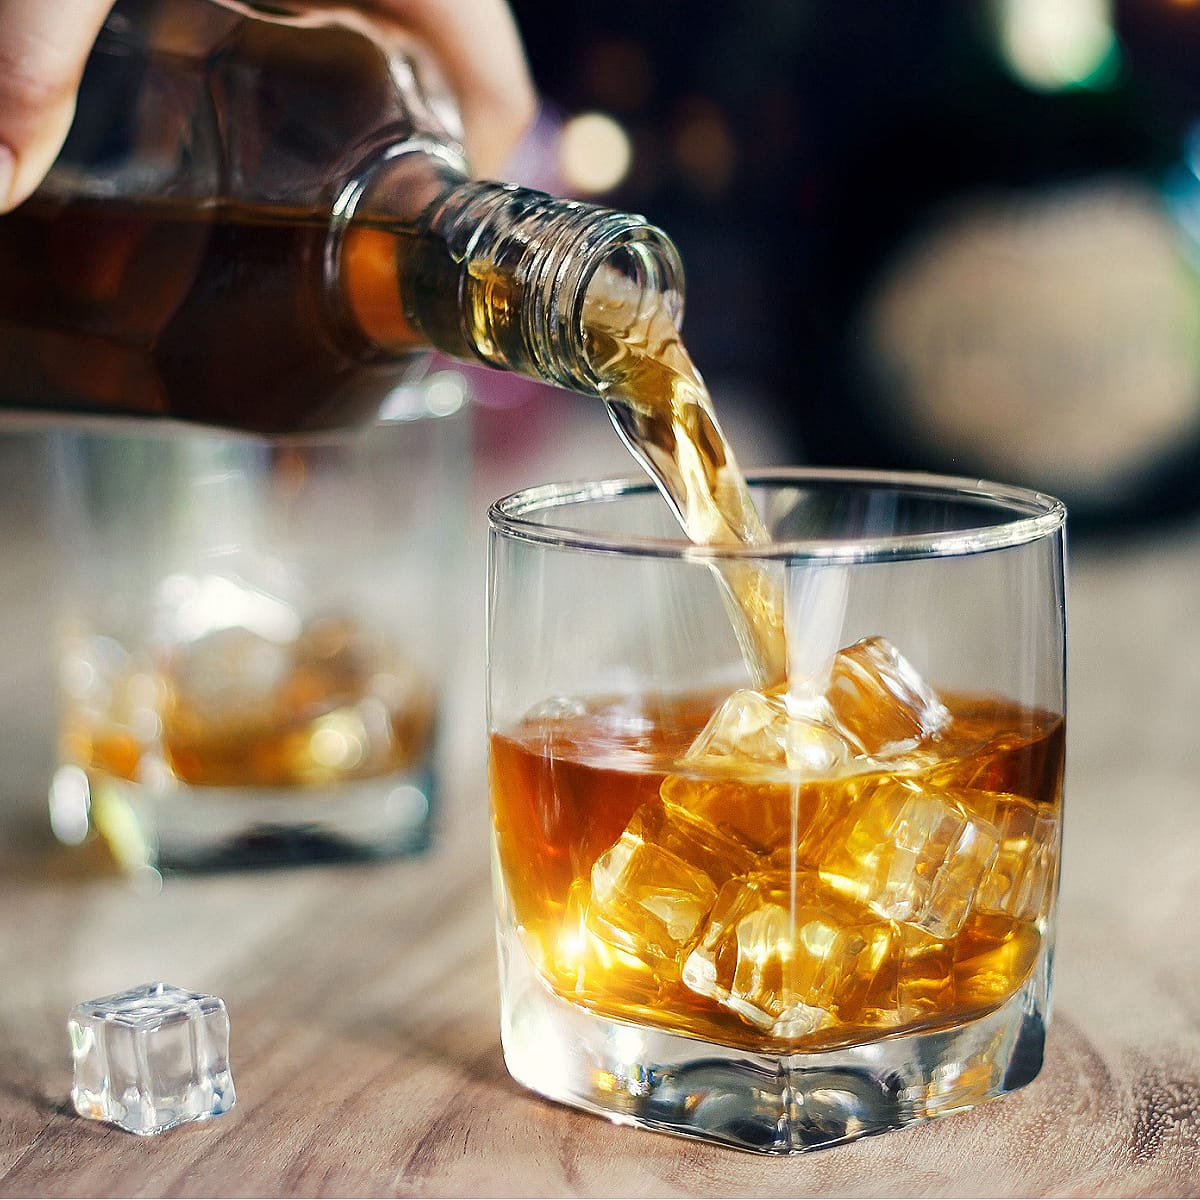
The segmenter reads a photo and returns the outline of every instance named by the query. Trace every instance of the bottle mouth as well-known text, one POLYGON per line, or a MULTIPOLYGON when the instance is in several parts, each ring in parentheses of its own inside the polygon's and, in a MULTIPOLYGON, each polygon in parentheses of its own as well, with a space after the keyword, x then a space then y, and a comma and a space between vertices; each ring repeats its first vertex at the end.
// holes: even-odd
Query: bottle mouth
POLYGON ((420 243, 407 269, 413 282, 409 297, 419 306, 414 322, 438 348, 457 357, 475 357, 489 366, 518 371, 577 392, 601 395, 606 379, 590 356, 587 324, 590 288, 599 280, 615 281, 645 307, 665 312, 676 327, 682 317, 684 282, 682 262, 671 240, 643 217, 510 184, 467 180, 434 198, 419 222, 434 235, 420 243))
POLYGON ((597 298, 625 294, 632 312, 643 311, 648 297, 680 327, 684 308, 684 270, 678 251, 667 235, 640 216, 578 204, 578 212, 563 212, 564 219, 554 228, 554 249, 539 261, 536 279, 531 280, 531 304, 527 311, 527 335, 538 353, 546 374, 570 390, 599 393, 607 381, 589 354, 588 308, 597 298))

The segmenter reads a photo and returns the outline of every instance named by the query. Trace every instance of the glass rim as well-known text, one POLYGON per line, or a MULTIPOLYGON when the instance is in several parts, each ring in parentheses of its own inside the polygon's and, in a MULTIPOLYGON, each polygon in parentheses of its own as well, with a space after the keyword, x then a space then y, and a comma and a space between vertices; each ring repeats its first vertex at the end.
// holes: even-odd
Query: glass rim
POLYGON ((1063 501, 1034 489, 976 478, 920 472, 828 467, 775 467, 746 471, 749 486, 801 486, 807 483, 831 484, 992 503, 1008 515, 994 524, 929 532, 780 540, 761 545, 697 545, 682 533, 668 537, 592 531, 531 519, 530 515, 587 503, 606 502, 626 496, 657 493, 657 486, 647 477, 625 476, 543 484, 524 488, 494 501, 488 509, 489 530, 506 538, 549 547, 625 556, 712 561, 747 559, 762 560, 815 560, 832 563, 854 563, 919 558, 955 557, 1023 545, 1046 538, 1064 527, 1067 513, 1063 501))

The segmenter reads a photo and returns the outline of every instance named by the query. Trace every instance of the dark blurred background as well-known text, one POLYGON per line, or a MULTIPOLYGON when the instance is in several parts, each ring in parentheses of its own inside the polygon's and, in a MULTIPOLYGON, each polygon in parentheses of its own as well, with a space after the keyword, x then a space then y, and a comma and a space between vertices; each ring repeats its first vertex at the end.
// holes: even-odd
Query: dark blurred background
POLYGON ((743 411, 773 424, 771 460, 949 470, 1031 484, 1067 498, 1078 531, 1146 525, 1192 511, 1200 501, 1200 4, 1181 0, 856 0, 747 0, 718 6, 662 0, 610 7, 573 0, 512 0, 545 104, 543 119, 513 172, 524 182, 642 212, 676 239, 689 274, 685 338, 725 414, 743 411))

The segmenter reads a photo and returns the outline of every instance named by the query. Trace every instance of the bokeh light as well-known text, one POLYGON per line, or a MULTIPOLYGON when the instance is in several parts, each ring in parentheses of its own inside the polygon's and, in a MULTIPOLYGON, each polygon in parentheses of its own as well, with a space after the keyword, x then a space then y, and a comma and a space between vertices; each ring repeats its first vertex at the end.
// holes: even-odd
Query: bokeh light
POLYGON ((1056 91, 1074 87, 1102 87, 1116 80, 1120 65, 1119 45, 1114 30, 1111 0, 1001 0, 997 7, 1001 49, 1009 68, 1022 83, 1037 91, 1056 91))
POLYGON ((718 194, 725 190, 732 177, 736 160, 736 145, 727 120, 718 106, 702 96, 692 95, 681 98, 674 117, 671 144, 677 168, 690 186, 696 191, 710 195, 718 194))
POLYGON ((584 51, 581 73, 584 92, 590 99, 590 104, 615 113, 628 114, 636 112, 648 103, 655 87, 653 70, 646 47, 629 37, 614 36, 601 39, 584 51))
POLYGON ((559 165, 564 184, 571 191, 593 194, 606 192, 616 187, 628 173, 632 156, 630 139, 623 127, 611 117, 599 112, 589 112, 572 117, 563 125, 559 145, 559 165))

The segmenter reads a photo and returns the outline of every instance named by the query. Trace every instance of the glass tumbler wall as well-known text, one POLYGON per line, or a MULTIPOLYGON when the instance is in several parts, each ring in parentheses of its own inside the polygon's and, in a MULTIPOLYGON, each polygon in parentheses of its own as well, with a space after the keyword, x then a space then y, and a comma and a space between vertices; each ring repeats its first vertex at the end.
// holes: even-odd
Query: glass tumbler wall
POLYGON ((196 431, 89 431, 58 435, 57 452, 62 611, 60 762, 50 793, 52 823, 63 841, 102 839, 121 866, 199 868, 383 855, 418 849, 429 837, 438 695, 448 669, 445 625, 452 619, 468 433, 466 413, 436 414, 451 393, 461 403, 461 379, 446 374, 394 393, 390 419, 353 433, 276 440, 196 431))
POLYGON ((504 1052, 512 1075, 537 1093, 623 1121, 771 1153, 812 1149, 961 1110, 1029 1083, 1041 1066, 1048 1006, 1061 832, 1064 729, 1064 510, 1056 500, 1015 488, 930 476, 787 469, 749 479, 773 539, 770 547, 702 549, 681 540, 666 507, 650 484, 615 481, 528 490, 496 503, 490 514, 489 728, 504 1052), (787 682, 760 690, 743 658, 726 608, 749 571, 783 597, 788 655, 787 682))

